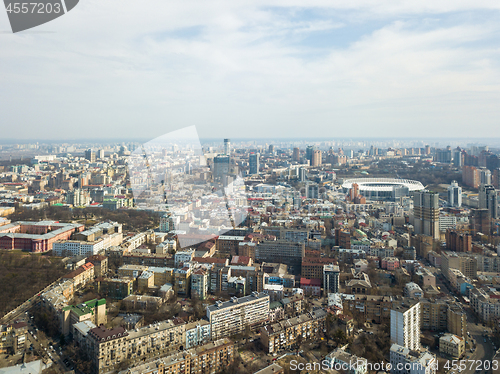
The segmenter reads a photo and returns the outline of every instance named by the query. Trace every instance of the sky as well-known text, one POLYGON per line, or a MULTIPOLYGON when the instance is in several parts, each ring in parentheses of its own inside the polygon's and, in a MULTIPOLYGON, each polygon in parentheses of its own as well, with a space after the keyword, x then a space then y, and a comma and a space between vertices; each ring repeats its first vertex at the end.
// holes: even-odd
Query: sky
POLYGON ((6 12, 0 8, 0 136, 4 139, 73 139, 154 138, 181 128, 195 125, 201 138, 334 137, 498 137, 500 110, 500 2, 496 0, 471 1, 455 0, 307 0, 170 1, 162 0, 81 0, 72 11, 54 21, 20 33, 12 34, 6 12))

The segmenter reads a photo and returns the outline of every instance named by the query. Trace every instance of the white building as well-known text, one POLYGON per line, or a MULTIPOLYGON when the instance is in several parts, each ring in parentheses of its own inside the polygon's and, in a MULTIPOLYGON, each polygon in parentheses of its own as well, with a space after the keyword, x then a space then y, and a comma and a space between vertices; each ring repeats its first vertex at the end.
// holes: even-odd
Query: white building
POLYGON ((368 363, 366 359, 361 357, 356 356, 346 352, 339 348, 337 348, 326 356, 324 361, 327 362, 330 369, 343 372, 347 374, 365 374, 368 372, 367 369, 368 363))
POLYGON ((421 298, 425 295, 423 291, 419 285, 413 282, 412 282, 405 284, 404 292, 404 296, 407 297, 412 297, 421 298))
POLYGON ((437 360, 435 356, 427 351, 414 351, 396 344, 392 344, 390 351, 391 374, 436 374, 437 370, 437 360))
POLYGON ((394 303, 391 312, 391 341, 399 345, 412 350, 420 350, 420 320, 421 316, 420 311, 420 302, 406 301, 394 303))
POLYGON ((189 349, 199 345, 207 344, 210 340, 210 323, 205 320, 199 320, 194 322, 188 323, 186 326, 186 344, 185 349, 189 349))
POLYGON ((175 253, 174 257, 175 267, 177 268, 182 263, 186 263, 192 261, 194 254, 195 250, 193 249, 189 249, 191 250, 180 251, 175 253))

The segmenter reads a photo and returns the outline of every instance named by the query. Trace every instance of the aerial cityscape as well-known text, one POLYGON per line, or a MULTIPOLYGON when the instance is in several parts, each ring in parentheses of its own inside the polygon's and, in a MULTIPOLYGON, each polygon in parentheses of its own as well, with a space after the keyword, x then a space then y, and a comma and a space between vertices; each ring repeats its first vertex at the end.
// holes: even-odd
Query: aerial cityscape
POLYGON ((419 0, 189 0, 105 0, 4 0, 0 21, 0 374, 500 374, 500 0, 419 0))
POLYGON ((225 139, 200 141, 193 126, 144 142, 106 142, 89 144, 48 142, 2 144, 2 153, 13 155, 0 161, 0 334, 0 367, 0 372, 61 373, 295 373, 488 374, 497 372, 500 344, 500 216, 498 194, 500 187, 500 148, 476 142, 450 146, 412 141, 374 141, 320 140, 312 142, 286 139, 273 142, 225 139))

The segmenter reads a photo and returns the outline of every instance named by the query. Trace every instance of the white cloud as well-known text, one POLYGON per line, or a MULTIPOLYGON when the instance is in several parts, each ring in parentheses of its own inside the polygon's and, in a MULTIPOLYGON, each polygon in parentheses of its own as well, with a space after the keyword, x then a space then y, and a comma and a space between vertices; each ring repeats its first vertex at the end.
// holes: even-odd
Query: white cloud
MULTIPOLYGON (((498 62, 498 3, 494 1, 471 2, 467 1, 312 1, 305 3, 296 1, 252 2, 172 2, 158 1, 136 2, 85 0, 64 17, 28 32, 13 35, 6 32, 0 35, 0 97, 1 127, 4 138, 27 137, 57 138, 154 137, 174 129, 195 124, 202 136, 381 136, 432 135, 448 135, 451 128, 461 130, 465 136, 479 136, 477 132, 494 129, 500 85, 498 62), (337 34, 345 36, 339 44, 337 34)), ((0 15, 0 30, 9 30, 6 16, 0 15)))

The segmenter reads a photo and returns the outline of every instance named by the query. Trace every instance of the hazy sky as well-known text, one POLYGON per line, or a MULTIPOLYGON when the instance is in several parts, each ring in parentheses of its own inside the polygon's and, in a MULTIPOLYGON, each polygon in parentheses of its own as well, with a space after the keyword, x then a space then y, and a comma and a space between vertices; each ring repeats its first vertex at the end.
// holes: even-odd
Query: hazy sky
POLYGON ((227 1, 81 0, 78 6, 63 17, 29 31, 12 35, 5 10, 0 8, 0 129, 2 138, 56 139, 65 138, 152 138, 179 128, 196 125, 201 137, 269 137, 428 136, 482 137, 499 136, 500 102, 500 1, 426 0, 399 1, 395 0, 231 0, 227 1))

